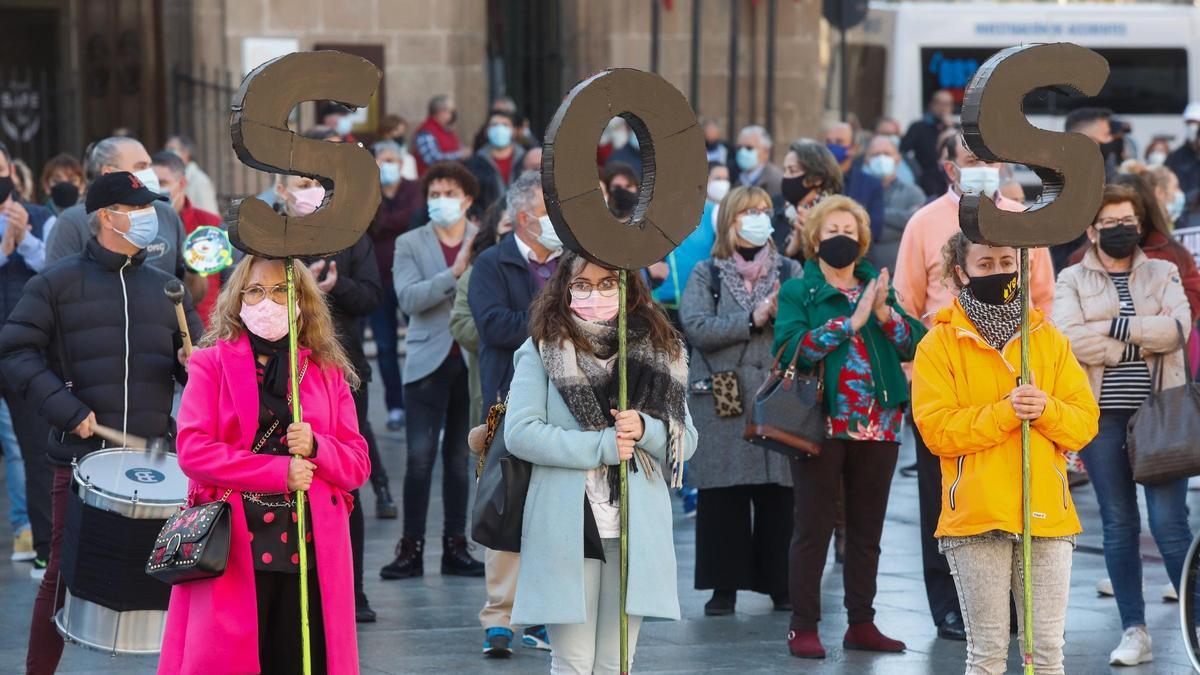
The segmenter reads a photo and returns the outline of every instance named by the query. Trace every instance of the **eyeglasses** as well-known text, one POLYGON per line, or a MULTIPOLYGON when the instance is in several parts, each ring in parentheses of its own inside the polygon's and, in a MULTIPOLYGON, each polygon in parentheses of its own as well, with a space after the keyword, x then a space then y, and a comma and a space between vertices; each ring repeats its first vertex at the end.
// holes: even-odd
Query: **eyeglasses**
POLYGON ((747 216, 756 217, 760 215, 770 215, 769 210, 758 208, 750 208, 741 212, 739 215, 743 215, 747 216))
POLYGON ((256 305, 269 296, 274 303, 281 305, 286 305, 287 301, 287 288, 286 284, 281 284, 269 287, 265 287, 260 285, 253 285, 246 288, 241 291, 244 303, 251 305, 256 305))
POLYGON ((1134 215, 1122 218, 1106 218, 1100 219, 1096 222, 1098 229, 1106 229, 1119 226, 1133 226, 1135 227, 1139 225, 1139 221, 1134 215))
POLYGON ((615 278, 610 277, 602 280, 596 285, 586 281, 574 281, 569 284, 569 290, 573 298, 581 300, 585 300, 591 296, 593 291, 598 292, 601 297, 611 297, 617 294, 619 290, 619 281, 615 278))

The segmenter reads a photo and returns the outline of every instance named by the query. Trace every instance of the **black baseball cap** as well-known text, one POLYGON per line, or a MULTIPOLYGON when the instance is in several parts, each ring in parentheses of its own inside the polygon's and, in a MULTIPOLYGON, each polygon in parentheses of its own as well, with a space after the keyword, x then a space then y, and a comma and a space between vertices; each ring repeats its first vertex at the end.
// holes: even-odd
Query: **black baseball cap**
POLYGON ((86 210, 89 214, 99 209, 115 205, 144 206, 159 200, 166 201, 168 197, 152 191, 136 176, 128 172, 112 172, 101 176, 92 182, 88 188, 85 205, 86 210))

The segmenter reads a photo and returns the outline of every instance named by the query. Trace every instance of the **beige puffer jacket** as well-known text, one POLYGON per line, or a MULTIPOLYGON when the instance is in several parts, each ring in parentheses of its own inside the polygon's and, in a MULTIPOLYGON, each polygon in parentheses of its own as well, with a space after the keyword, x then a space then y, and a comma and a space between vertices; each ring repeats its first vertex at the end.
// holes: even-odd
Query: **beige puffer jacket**
MULTIPOLYGON (((1135 253, 1129 280, 1129 286, 1136 313, 1129 321, 1129 342, 1139 346, 1152 373, 1157 359, 1163 358, 1162 387, 1166 389, 1182 386, 1188 381, 1183 352, 1191 331, 1190 309, 1176 265, 1167 261, 1147 258, 1139 248, 1135 253), (1183 339, 1181 343, 1177 326, 1182 327, 1183 339)), ((1126 346, 1125 342, 1109 337, 1108 326, 1119 314, 1119 302, 1116 288, 1103 266, 1093 245, 1080 263, 1064 269, 1057 280, 1053 313, 1054 323, 1070 340, 1073 353, 1087 372, 1094 395, 1099 399, 1105 367, 1119 363, 1126 346), (1089 322, 1102 322, 1104 332, 1088 326, 1089 322)))

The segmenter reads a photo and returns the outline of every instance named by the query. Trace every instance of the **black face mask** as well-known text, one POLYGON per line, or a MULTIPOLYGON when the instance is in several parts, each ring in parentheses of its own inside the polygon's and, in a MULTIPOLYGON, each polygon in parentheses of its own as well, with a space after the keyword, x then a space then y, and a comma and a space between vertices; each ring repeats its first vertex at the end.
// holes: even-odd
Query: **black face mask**
POLYGON ((1115 259, 1123 259, 1133 255, 1136 248, 1140 243, 1141 237, 1136 226, 1128 225, 1120 225, 1113 227, 1099 230, 1099 247, 1106 254, 1115 259))
POLYGON ((832 268, 841 269, 853 264, 858 259, 860 242, 846 235, 838 235, 820 242, 817 253, 818 257, 832 268))
POLYGON ((51 188, 50 193, 51 199, 55 206, 61 209, 66 209, 74 205, 78 202, 80 192, 78 187, 73 183, 67 181, 63 181, 54 184, 51 188))
POLYGON ((1123 141, 1118 139, 1100 145, 1101 151, 1106 160, 1109 158, 1115 158, 1119 160, 1124 149, 1124 145, 1123 141))
POLYGON ((6 202, 10 194, 14 191, 15 187, 14 183, 11 177, 0 177, 0 203, 6 202))
POLYGON ((799 176, 782 178, 781 185, 781 192, 786 201, 796 206, 804 199, 816 188, 805 185, 806 178, 805 174, 799 176))
POLYGON ((995 305, 1004 305, 1010 302, 1018 296, 1018 276, 1017 272, 969 277, 969 287, 973 296, 978 300, 986 304, 995 305))
POLYGON ((617 188, 610 191, 610 210, 616 217, 621 218, 627 217, 631 215, 638 202, 638 194, 634 191, 617 188))

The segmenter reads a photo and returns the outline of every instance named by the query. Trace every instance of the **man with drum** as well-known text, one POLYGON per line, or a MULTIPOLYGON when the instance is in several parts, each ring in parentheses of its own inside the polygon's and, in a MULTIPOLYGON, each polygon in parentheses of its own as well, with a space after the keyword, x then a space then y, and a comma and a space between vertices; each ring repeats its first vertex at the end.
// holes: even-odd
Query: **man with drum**
MULTIPOLYGON (((175 383, 186 378, 186 365, 175 307, 163 290, 172 275, 146 263, 146 247, 158 238, 158 218, 153 203, 166 198, 148 189, 136 175, 122 171, 103 174, 90 185, 86 201, 92 235, 81 253, 62 258, 31 279, 0 333, 0 369, 9 384, 54 427, 48 445, 48 460, 54 468, 52 491, 53 532, 48 566, 34 604, 27 659, 28 673, 53 673, 61 656, 63 642, 52 621, 64 598, 59 570, 68 499, 72 477, 71 463, 106 445, 97 434, 98 424, 116 429, 116 439, 124 433, 150 439, 170 434, 174 426, 171 415, 175 383)), ((189 333, 199 335, 203 328, 189 296, 184 297, 189 333)))

